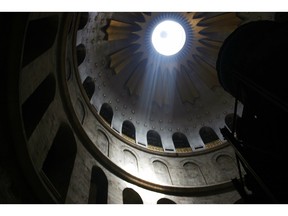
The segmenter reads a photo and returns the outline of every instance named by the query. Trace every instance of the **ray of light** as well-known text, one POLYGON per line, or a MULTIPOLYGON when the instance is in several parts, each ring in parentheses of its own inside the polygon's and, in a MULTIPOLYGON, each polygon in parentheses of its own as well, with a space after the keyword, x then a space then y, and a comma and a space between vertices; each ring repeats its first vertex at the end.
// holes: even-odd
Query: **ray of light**
POLYGON ((177 70, 177 74, 176 78, 177 82, 177 86, 178 92, 183 103, 187 102, 191 104, 194 104, 195 99, 200 96, 199 95, 199 94, 193 83, 193 82, 187 74, 187 72, 190 73, 185 69, 186 68, 182 66, 178 72, 177 70))

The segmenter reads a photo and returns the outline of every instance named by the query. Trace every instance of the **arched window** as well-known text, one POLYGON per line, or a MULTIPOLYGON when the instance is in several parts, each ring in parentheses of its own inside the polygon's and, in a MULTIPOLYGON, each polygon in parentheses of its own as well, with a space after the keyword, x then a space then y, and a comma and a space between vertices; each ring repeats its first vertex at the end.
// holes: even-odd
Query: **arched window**
POLYGON ((218 136, 212 128, 208 127, 202 127, 199 132, 201 139, 203 140, 204 144, 207 144, 220 139, 219 138, 218 136))
POLYGON ((111 125, 113 116, 113 111, 110 105, 106 103, 105 103, 101 106, 100 113, 100 117, 101 115, 103 119, 110 125, 111 125))
POLYGON ((158 200, 157 203, 158 204, 177 204, 175 202, 167 198, 162 198, 158 200))
POLYGON ((95 84, 93 80, 89 75, 84 81, 83 84, 84 89, 89 99, 90 101, 94 93, 95 89, 95 84))
POLYGON ((84 45, 83 44, 79 44, 76 48, 77 54, 77 65, 79 66, 84 60, 86 56, 86 49, 84 45))
POLYGON ((62 124, 59 128, 57 133, 54 139, 50 149, 44 162, 42 168, 42 170, 47 177, 58 192, 61 197, 61 201, 64 202, 65 200, 69 185, 71 176, 73 169, 77 151, 77 145, 72 131, 68 125, 62 124))
POLYGON ((127 137, 131 139, 129 140, 135 142, 135 128, 133 124, 132 122, 131 124, 131 122, 127 120, 123 122, 122 129, 122 135, 127 138, 127 137))
POLYGON ((106 176, 102 169, 96 166, 93 166, 92 169, 90 184, 89 198, 88 201, 89 204, 107 204, 108 188, 108 181, 106 176))
POLYGON ((122 193, 123 197, 123 204, 143 204, 142 198, 140 196, 136 191, 130 188, 125 188, 122 193))
POLYGON ((179 132, 177 132, 173 134, 172 138, 175 148, 191 148, 186 136, 183 134, 179 132))
POLYGON ((25 129, 27 138, 29 139, 29 138, 42 118, 49 106, 53 100, 55 95, 56 83, 54 78, 52 74, 49 74, 45 79, 36 89, 23 104, 22 107, 22 115, 25 129))
POLYGON ((58 28, 58 16, 51 16, 47 17, 30 21, 27 30, 25 41, 23 57, 23 61, 22 65, 23 67, 27 65, 31 62, 50 48, 51 48, 55 41, 58 28))
POLYGON ((148 145, 155 146, 153 147, 163 148, 160 135, 155 131, 153 130, 149 130, 147 134, 147 141, 148 145))

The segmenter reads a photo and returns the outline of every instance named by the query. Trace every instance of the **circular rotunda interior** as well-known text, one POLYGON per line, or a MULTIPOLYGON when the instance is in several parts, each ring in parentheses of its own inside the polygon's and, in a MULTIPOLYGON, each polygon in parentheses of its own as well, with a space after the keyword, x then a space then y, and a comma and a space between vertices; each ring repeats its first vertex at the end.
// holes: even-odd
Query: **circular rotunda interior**
MULTIPOLYGON (((273 20, 273 13, 175 12, 93 12, 71 13, 42 13, 29 13, 22 22, 22 44, 19 49, 21 54, 20 71, 16 77, 19 81, 18 91, 19 105, 12 108, 20 115, 14 117, 19 123, 18 129, 20 135, 16 138, 23 163, 29 174, 28 181, 36 182, 35 189, 43 202, 62 203, 177 203, 181 204, 204 203, 234 203, 241 198, 231 182, 232 178, 239 178, 235 156, 233 149, 219 131, 225 125, 231 129, 233 117, 235 99, 222 88, 217 78, 216 63, 219 51, 225 39, 240 25, 255 20, 273 20)), ((238 112, 241 116, 241 104, 238 112)))

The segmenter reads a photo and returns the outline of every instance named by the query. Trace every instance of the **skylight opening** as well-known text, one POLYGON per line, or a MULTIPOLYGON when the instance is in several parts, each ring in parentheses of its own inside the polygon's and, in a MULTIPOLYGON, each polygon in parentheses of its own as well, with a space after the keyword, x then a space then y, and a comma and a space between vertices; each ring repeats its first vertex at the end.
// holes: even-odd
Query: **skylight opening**
POLYGON ((179 23, 175 21, 170 20, 166 20, 156 25, 152 33, 152 37, 151 38, 153 46, 158 53, 165 56, 171 56, 177 54, 183 47, 186 41, 186 34, 184 29, 182 25, 179 23))

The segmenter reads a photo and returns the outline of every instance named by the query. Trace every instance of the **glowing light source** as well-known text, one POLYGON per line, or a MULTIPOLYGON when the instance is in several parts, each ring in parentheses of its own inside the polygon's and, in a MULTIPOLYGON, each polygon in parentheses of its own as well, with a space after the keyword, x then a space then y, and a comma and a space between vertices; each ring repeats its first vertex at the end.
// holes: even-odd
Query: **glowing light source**
POLYGON ((185 43, 186 39, 186 34, 184 29, 180 23, 170 20, 165 20, 157 25, 154 29, 152 33, 152 43, 156 51, 161 54, 166 56, 170 56, 175 54, 179 52, 183 47, 185 43))

